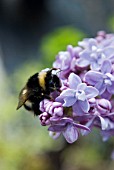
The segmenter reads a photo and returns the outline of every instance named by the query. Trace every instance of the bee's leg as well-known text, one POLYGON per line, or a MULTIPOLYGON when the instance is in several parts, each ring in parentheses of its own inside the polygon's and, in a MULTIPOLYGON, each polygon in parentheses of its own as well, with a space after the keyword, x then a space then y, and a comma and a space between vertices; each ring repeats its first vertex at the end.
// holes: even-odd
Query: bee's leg
POLYGON ((41 102, 36 102, 38 103, 34 103, 32 106, 33 112, 34 110, 34 115, 37 116, 41 114, 42 113, 39 108, 39 103, 41 102))

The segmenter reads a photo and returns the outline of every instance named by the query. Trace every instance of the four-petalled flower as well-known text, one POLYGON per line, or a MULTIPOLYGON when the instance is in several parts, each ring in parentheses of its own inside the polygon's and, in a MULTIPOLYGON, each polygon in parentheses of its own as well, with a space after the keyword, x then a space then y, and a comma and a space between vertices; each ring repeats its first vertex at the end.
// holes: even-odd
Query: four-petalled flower
POLYGON ((80 116, 84 114, 84 113, 88 113, 89 109, 90 109, 90 105, 89 104, 88 99, 96 97, 99 93, 97 89, 95 87, 89 86, 87 86, 84 82, 83 84, 79 76, 73 73, 71 73, 68 79, 69 84, 69 88, 68 88, 61 93, 59 97, 56 98, 56 102, 57 101, 62 103, 64 107, 68 107, 72 106, 73 110, 73 116, 80 116))
POLYGON ((99 90, 99 93, 103 98, 110 99, 110 98, 112 95, 113 93, 114 95, 114 75, 111 73, 112 69, 112 65, 110 61, 109 60, 105 60, 102 64, 101 67, 101 71, 97 72, 99 71, 88 71, 85 76, 85 81, 89 84, 93 86, 99 90))

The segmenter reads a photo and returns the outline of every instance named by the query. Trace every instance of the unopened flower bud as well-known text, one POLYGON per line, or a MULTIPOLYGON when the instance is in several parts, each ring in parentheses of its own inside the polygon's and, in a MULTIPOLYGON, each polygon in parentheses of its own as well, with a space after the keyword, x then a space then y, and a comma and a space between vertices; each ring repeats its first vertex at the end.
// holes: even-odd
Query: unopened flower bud
POLYGON ((105 99, 100 99, 98 100, 97 101, 97 108, 100 113, 101 114, 105 114, 109 113, 112 107, 110 101, 109 101, 105 99))
POLYGON ((45 126, 50 124, 50 115, 47 113, 45 112, 39 115, 40 122, 42 126, 45 126))

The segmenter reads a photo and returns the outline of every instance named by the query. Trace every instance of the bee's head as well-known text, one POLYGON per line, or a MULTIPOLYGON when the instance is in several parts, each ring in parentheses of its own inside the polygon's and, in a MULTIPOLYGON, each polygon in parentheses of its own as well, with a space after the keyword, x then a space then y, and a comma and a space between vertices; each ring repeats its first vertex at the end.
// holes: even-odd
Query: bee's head
MULTIPOLYGON (((50 89, 52 90, 50 91, 59 90, 61 86, 61 83, 59 77, 57 76, 58 70, 58 69, 53 68, 46 74, 49 76, 47 76, 50 89)), ((60 70, 59 69, 59 71, 60 71, 60 70)))

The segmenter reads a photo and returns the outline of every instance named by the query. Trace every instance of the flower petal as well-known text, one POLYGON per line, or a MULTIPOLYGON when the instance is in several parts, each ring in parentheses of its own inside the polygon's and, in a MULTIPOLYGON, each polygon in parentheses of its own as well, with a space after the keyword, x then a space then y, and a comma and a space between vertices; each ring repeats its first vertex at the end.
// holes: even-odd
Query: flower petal
POLYGON ((73 97, 75 96, 75 90, 69 89, 67 89, 63 91, 60 95, 61 96, 64 98, 65 97, 70 97, 68 96, 73 97))
POLYGON ((84 111, 82 112, 88 113, 88 112, 90 108, 89 102, 86 100, 84 101, 78 101, 80 108, 84 111))
MULTIPOLYGON (((93 116, 93 118, 88 121, 85 126, 89 128, 90 129, 93 127, 94 121, 96 117, 97 116, 93 116)), ((89 131, 85 130, 81 130, 81 133, 83 136, 88 134, 90 131, 89 129, 89 131)))
POLYGON ((84 91, 85 90, 87 86, 86 83, 80 83, 77 88, 78 92, 79 90, 83 90, 84 91))
POLYGON ((72 106, 76 101, 76 98, 74 97, 66 97, 64 98, 64 102, 63 106, 66 107, 72 106))
POLYGON ((90 131, 90 130, 91 129, 86 126, 81 124, 73 123, 74 126, 80 129, 81 129, 85 130, 90 131))
POLYGON ((114 57, 114 48, 112 47, 108 47, 110 46, 106 47, 103 49, 103 52, 107 58, 112 56, 113 55, 114 57))
POLYGON ((78 58, 80 59, 77 59, 76 65, 82 67, 87 67, 90 63, 90 61, 82 58, 78 58))
POLYGON ((101 95, 101 97, 109 100, 111 98, 112 94, 107 91, 107 88, 101 95))
POLYGON ((53 125, 49 127, 48 130, 54 132, 60 132, 64 130, 65 126, 55 125, 53 125))
POLYGON ((101 72, 105 74, 108 73, 110 73, 112 68, 112 65, 110 61, 109 60, 106 60, 102 63, 101 68, 101 72))
POLYGON ((99 117, 101 121, 102 129, 103 130, 114 130, 114 124, 110 119, 106 118, 103 120, 103 119, 100 115, 99 117))
POLYGON ((101 124, 101 128, 102 130, 106 130, 108 127, 108 121, 107 121, 103 118, 100 116, 98 116, 100 120, 101 124))
POLYGON ((88 71, 85 75, 85 81, 91 85, 95 85, 96 83, 101 82, 102 79, 103 81, 103 74, 99 72, 95 71, 88 71))
POLYGON ((71 106, 73 102, 74 104, 76 100, 75 94, 75 90, 69 89, 66 90, 65 90, 60 94, 61 95, 57 97, 55 101, 58 102, 63 103, 61 104, 65 104, 64 107, 66 104, 67 107, 71 106), (67 106, 67 105, 68 105, 69 106, 67 106))
POLYGON ((88 61, 89 64, 90 62, 90 52, 88 50, 84 50, 79 53, 80 58, 81 58, 86 61, 88 61))
POLYGON ((63 114, 63 108, 61 107, 56 108, 54 110, 54 114, 57 116, 62 116, 63 114))
POLYGON ((81 116, 85 114, 85 113, 82 109, 79 104, 79 101, 78 101, 72 106, 73 110, 73 116, 81 116))
POLYGON ((107 91, 112 94, 114 94, 114 81, 110 82, 112 83, 111 86, 107 86, 107 91))
POLYGON ((98 82, 95 86, 95 88, 99 90, 99 93, 100 95, 104 93, 106 89, 106 85, 104 84, 102 83, 104 82, 98 82))
POLYGON ((69 86, 71 89, 75 89, 76 90, 79 83, 80 85, 81 81, 81 80, 79 76, 73 73, 72 72, 69 76, 68 80, 69 82, 69 86))
MULTIPOLYGON (((56 126, 57 125, 62 126, 64 126, 68 123, 72 123, 73 121, 73 119, 72 118, 64 117, 62 118, 55 122, 55 121, 52 120, 51 122, 54 126, 56 122, 56 126)), ((50 119, 51 119, 51 118, 50 117, 50 119)))
POLYGON ((93 98, 97 96, 99 93, 99 92, 96 88, 91 86, 87 86, 85 90, 86 95, 87 99, 93 98))
POLYGON ((70 124, 69 124, 65 130, 64 132, 63 130, 63 134, 68 143, 72 143, 76 141, 77 140, 79 135, 76 127, 70 124))
POLYGON ((99 70, 100 68, 100 64, 99 66, 98 62, 94 61, 92 61, 90 66, 91 70, 99 70))
POLYGON ((90 38, 89 41, 89 48, 91 51, 95 51, 97 48, 97 43, 96 39, 92 38, 90 38))

